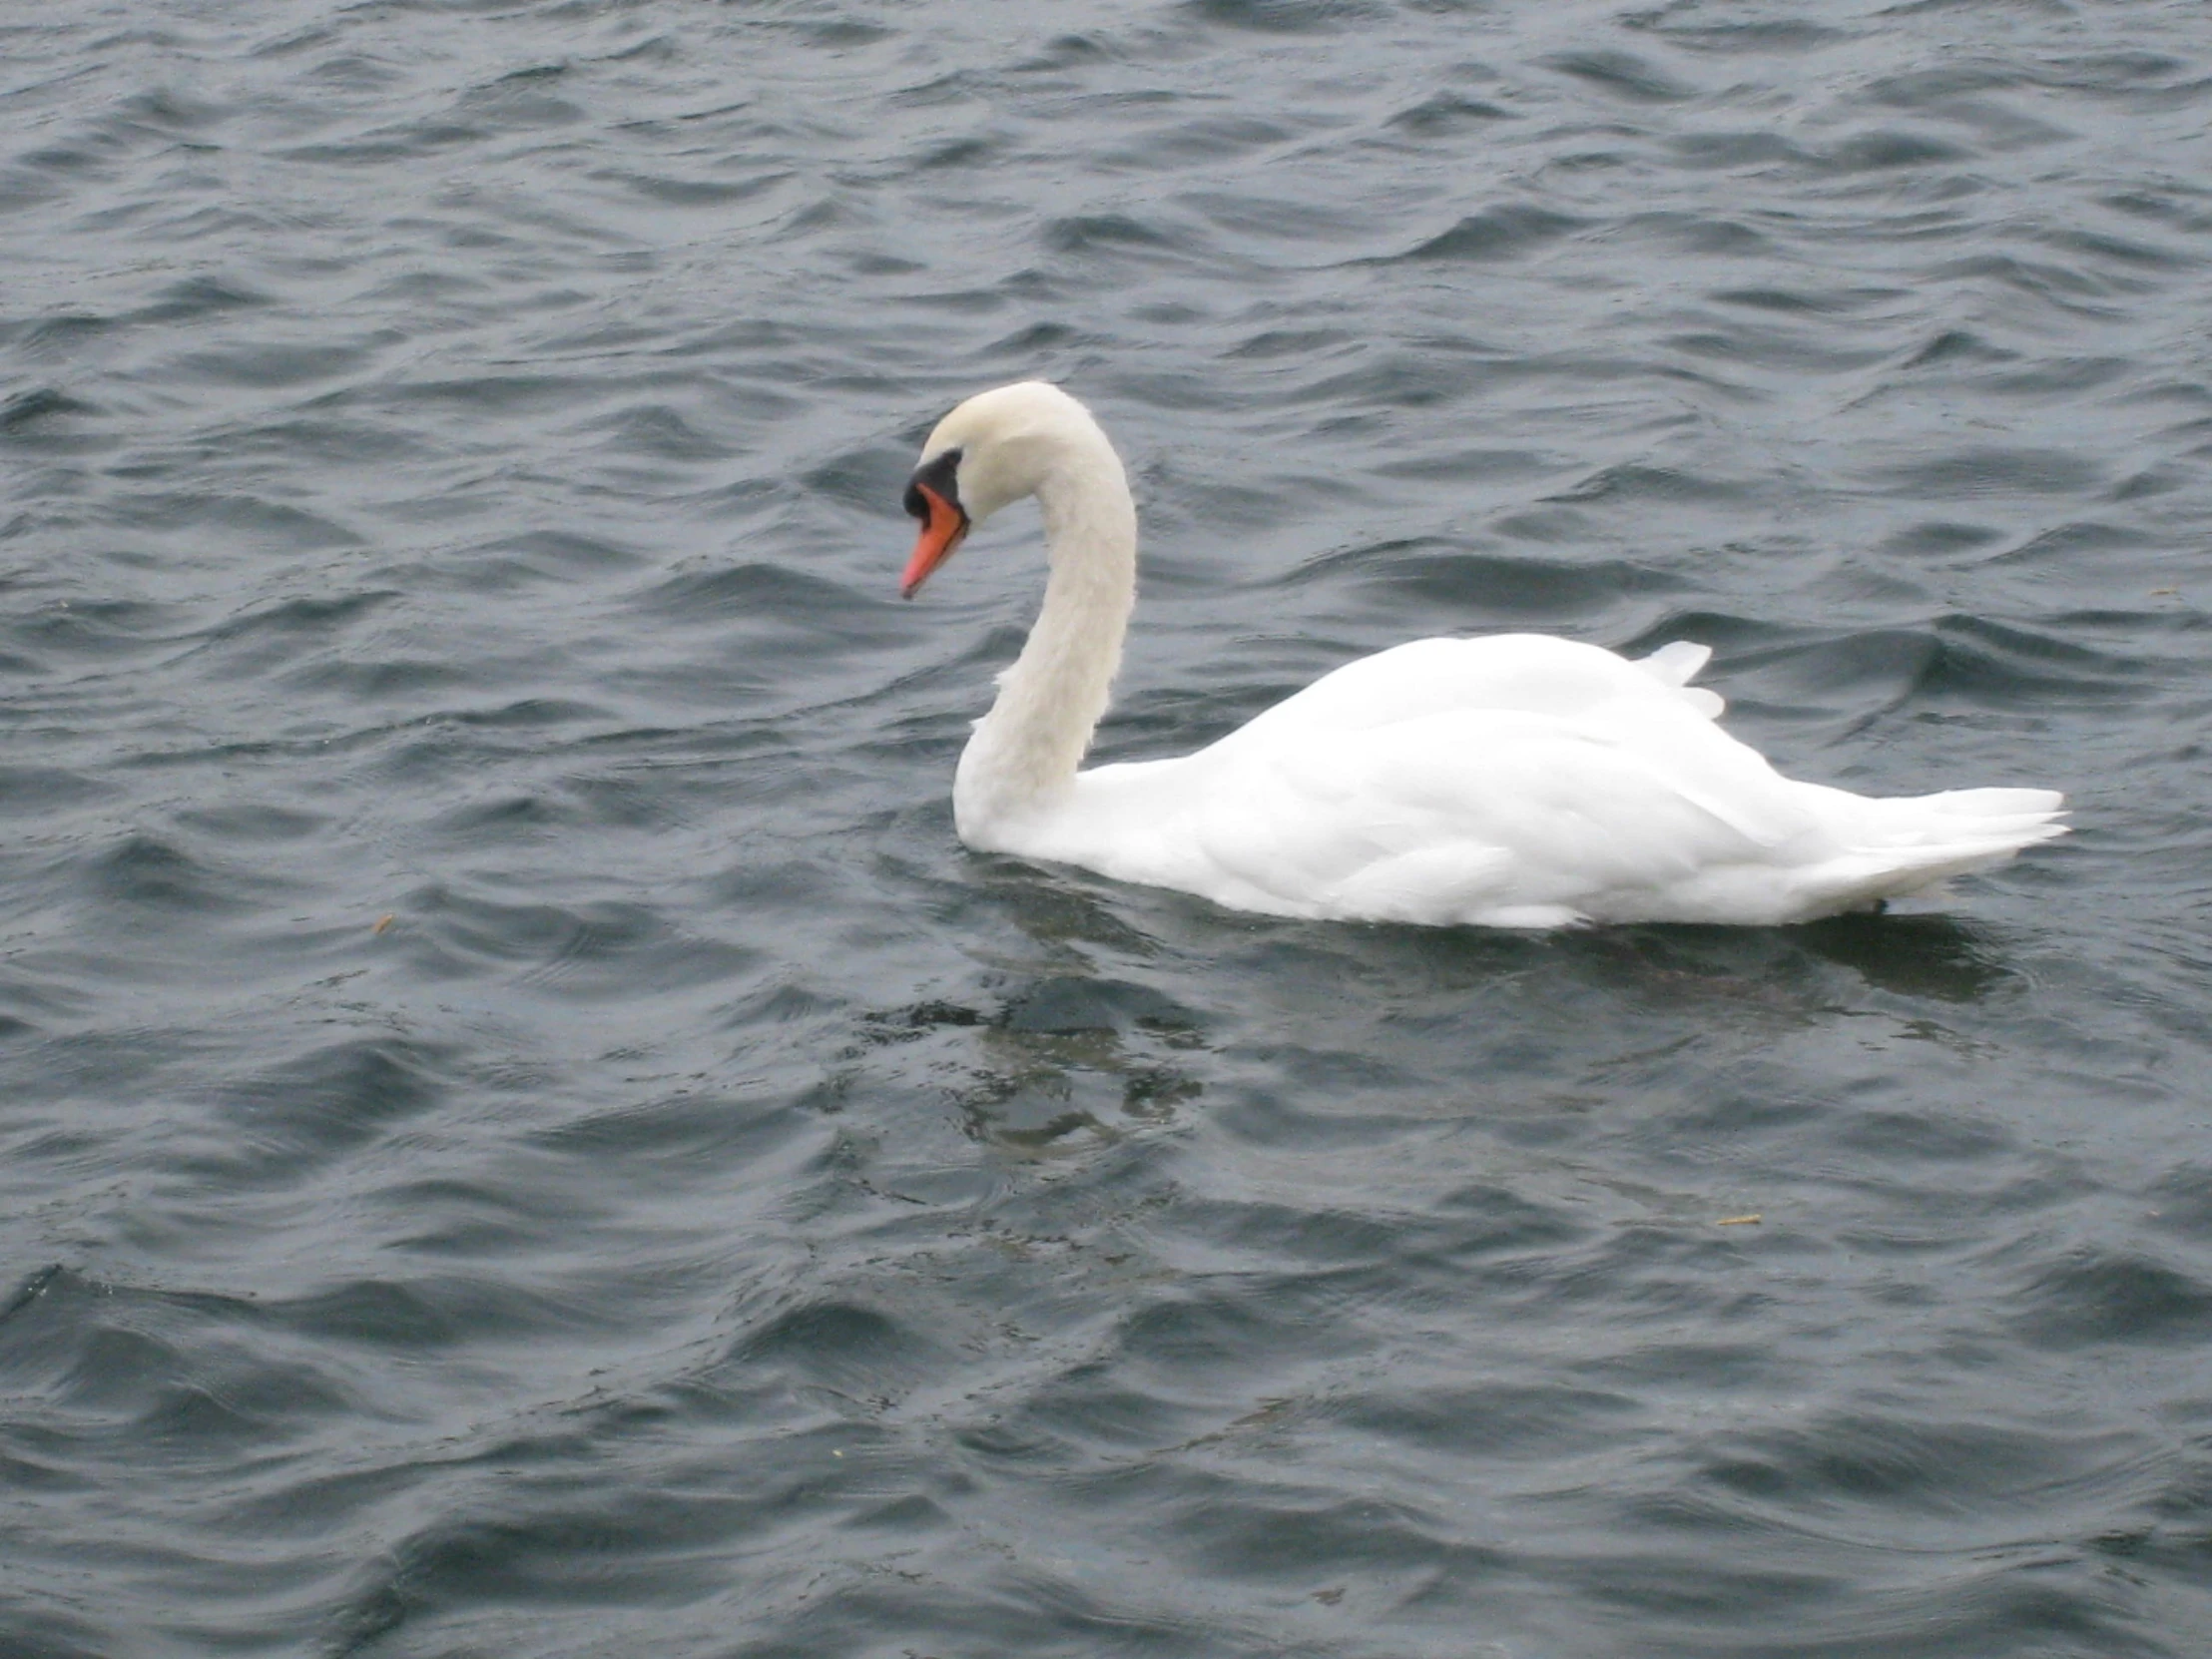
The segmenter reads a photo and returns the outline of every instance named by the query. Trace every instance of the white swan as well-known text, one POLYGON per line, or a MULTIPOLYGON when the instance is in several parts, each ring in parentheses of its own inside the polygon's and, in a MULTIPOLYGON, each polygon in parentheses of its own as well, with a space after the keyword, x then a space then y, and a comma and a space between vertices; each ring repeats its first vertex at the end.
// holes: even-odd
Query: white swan
POLYGON ((1720 697, 1686 685, 1711 652, 1680 642, 1634 663, 1597 647, 1537 635, 1421 639, 1346 665, 1207 748, 1182 758, 1077 770, 1108 700, 1135 594, 1136 520, 1121 460, 1086 408, 1055 385, 1025 381, 963 401, 929 435, 904 500, 922 528, 901 585, 909 599, 977 522, 1025 495, 1039 498, 1049 550, 1049 576, 1036 624, 958 762, 953 795, 957 832, 969 846, 1086 867, 1123 880, 1195 892, 1231 908, 1297 917, 1530 928, 1625 920, 1781 924, 1880 905, 2063 832, 2056 791, 1978 788, 1908 799, 1873 799, 1787 779, 1716 725, 1720 697))

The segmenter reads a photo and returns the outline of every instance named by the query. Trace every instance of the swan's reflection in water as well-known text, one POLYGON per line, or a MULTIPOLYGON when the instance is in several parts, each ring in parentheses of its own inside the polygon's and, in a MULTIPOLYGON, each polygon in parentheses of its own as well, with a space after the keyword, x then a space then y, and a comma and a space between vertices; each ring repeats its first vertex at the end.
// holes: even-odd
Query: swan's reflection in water
POLYGON ((880 1042, 926 1043, 901 1070, 953 1103, 963 1135, 1023 1158, 1070 1156, 1167 1125, 1229 1076, 1285 1109, 1500 1114, 1556 1108, 1604 1079, 1608 1095, 1623 1064, 1652 1084, 1682 1082, 1768 1044, 1834 1028, 1863 1043, 1870 1019, 1900 1036, 1965 1047, 1929 1004, 1970 1008, 2015 979, 1998 929, 1945 914, 1864 915, 1778 929, 1648 926, 1544 934, 1300 922, 1223 912, 1200 900, 992 858, 975 895, 1014 923, 1030 948, 1003 948, 983 976, 988 993, 883 1012, 869 1022, 880 1042))

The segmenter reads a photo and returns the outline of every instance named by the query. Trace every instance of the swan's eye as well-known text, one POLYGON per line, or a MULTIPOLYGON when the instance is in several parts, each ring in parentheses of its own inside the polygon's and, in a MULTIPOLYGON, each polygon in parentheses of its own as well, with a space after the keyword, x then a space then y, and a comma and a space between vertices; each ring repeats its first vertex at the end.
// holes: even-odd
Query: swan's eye
POLYGON ((931 511, 923 491, 924 485, 951 505, 958 507, 957 468, 962 451, 954 449, 945 451, 914 472, 903 496, 903 509, 918 521, 926 522, 931 511))

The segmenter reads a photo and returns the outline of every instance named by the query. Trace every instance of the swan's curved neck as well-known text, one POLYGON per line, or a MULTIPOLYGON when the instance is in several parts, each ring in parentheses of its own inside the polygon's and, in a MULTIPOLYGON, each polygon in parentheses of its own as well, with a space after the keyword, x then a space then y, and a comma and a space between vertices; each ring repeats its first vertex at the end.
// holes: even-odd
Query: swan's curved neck
POLYGON ((1000 692, 963 751, 954 780, 954 810, 959 834, 971 844, 989 846, 997 840, 995 832, 1056 805, 1071 787, 1094 730, 1107 707, 1135 594, 1136 521, 1123 467, 1108 441, 1094 430, 1071 442, 1036 488, 1048 543, 1050 572, 1040 612, 1018 659, 999 678, 1000 692))

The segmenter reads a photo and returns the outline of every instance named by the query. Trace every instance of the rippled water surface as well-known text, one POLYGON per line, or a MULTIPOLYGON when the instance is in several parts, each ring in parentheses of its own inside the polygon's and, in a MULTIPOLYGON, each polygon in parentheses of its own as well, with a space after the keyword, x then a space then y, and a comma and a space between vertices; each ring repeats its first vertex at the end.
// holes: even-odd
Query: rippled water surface
POLYGON ((2212 1638, 2212 779, 2201 737, 2212 696, 2212 14, 2194 0, 1188 0, 1188 4, 742 0, 720 5, 60 0, 0 17, 0 1650, 11 1659, 149 1655, 579 1656, 2193 1656, 2212 1638), (1734 728, 1794 773, 1877 793, 2034 783, 2072 794, 2077 834, 1916 911, 1781 930, 1623 929, 1551 937, 1283 923, 960 848, 946 806, 953 759, 1037 598, 1034 515, 985 533, 911 606, 897 601, 903 475, 928 424, 967 391, 1041 374, 1091 401, 1130 459, 1148 537, 1137 633, 1099 753, 1132 758, 1200 745, 1346 658, 1424 632, 1536 629, 1629 649, 1704 640, 1734 728))

